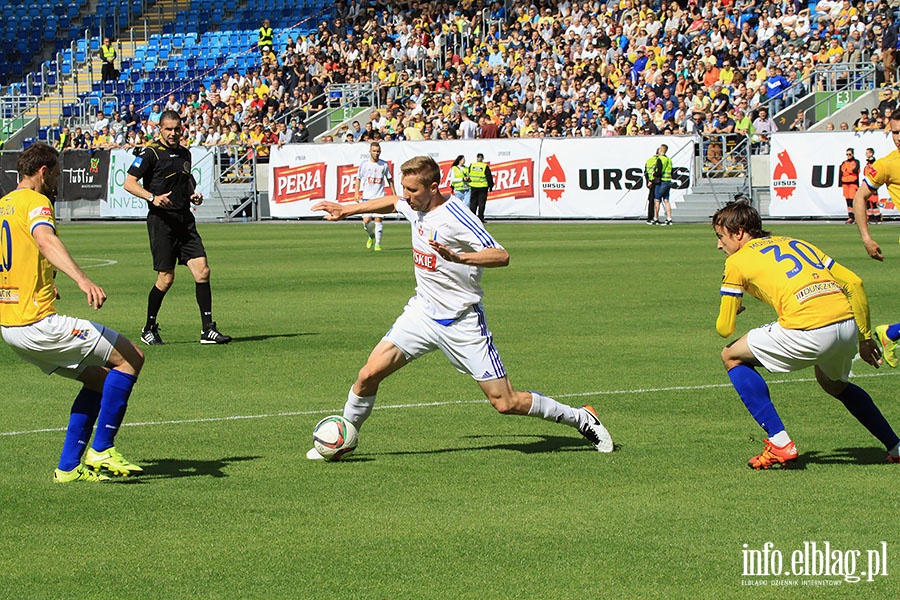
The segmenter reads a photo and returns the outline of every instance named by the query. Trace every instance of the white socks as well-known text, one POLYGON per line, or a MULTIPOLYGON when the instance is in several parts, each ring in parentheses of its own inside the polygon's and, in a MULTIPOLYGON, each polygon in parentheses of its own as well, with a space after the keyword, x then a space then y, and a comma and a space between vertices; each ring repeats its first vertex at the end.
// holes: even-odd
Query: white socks
POLYGON ((776 446, 780 448, 785 446, 792 441, 786 431, 787 430, 782 430, 774 435, 769 437, 769 440, 776 446))
POLYGON ((343 412, 343 417, 348 420, 359 430, 372 411, 376 400, 376 396, 360 397, 353 392, 351 387, 343 412))
POLYGON ((374 228, 375 244, 380 245, 382 237, 383 231, 383 222, 374 222, 374 228))
POLYGON ((550 421, 560 423, 564 423, 573 427, 579 427, 580 423, 578 410, 570 406, 561 403, 551 398, 532 391, 532 405, 528 413, 529 416, 535 416, 550 421))

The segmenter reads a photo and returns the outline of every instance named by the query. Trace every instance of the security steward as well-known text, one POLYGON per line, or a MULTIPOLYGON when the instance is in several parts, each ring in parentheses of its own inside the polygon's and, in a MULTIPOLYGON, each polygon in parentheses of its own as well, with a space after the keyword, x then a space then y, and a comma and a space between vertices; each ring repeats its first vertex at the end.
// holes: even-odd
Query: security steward
POLYGON ((655 224, 655 187, 661 181, 662 169, 661 160, 656 152, 651 157, 646 160, 644 173, 648 190, 647 215, 646 223, 649 225, 655 224))
POLYGON ((462 199, 468 203, 469 197, 469 180, 468 169, 464 163, 464 158, 461 154, 451 167, 451 188, 456 197, 462 199))
POLYGON ((484 157, 482 153, 478 153, 476 157, 476 161, 471 164, 468 171, 469 176, 470 196, 469 208, 483 223, 488 193, 494 188, 494 180, 489 165, 484 161, 484 157))
POLYGON ((116 80, 118 76, 115 66, 115 60, 117 57, 117 52, 109 37, 105 37, 99 51, 102 62, 101 73, 101 78, 103 81, 116 80))
POLYGON ((261 54, 264 54, 273 50, 274 33, 273 30, 270 26, 270 21, 266 18, 258 32, 258 49, 261 54))
POLYGON ((158 138, 140 150, 127 172, 124 189, 130 193, 147 201, 149 210, 147 224, 154 269, 157 273, 157 279, 149 294, 146 324, 140 338, 148 345, 164 345, 158 331, 157 316, 166 293, 173 284, 176 263, 187 265, 195 280, 196 299, 200 310, 202 326, 200 344, 227 344, 232 338, 219 332, 212 318, 212 299, 209 268, 205 249, 197 229, 191 206, 203 203, 203 195, 195 191, 196 183, 191 173, 191 155, 189 150, 181 145, 183 129, 181 116, 173 110, 165 110, 160 117, 158 138))

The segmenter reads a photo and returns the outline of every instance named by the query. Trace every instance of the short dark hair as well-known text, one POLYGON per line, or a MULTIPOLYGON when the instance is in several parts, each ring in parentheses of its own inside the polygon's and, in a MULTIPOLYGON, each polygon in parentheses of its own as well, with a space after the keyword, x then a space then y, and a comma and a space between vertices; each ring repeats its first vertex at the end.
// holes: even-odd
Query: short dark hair
POLYGON ((59 153, 56 148, 43 143, 35 143, 19 154, 17 161, 17 170, 20 177, 29 177, 34 175, 43 167, 53 168, 59 163, 59 153))
POLYGON ((161 123, 164 121, 175 121, 179 123, 182 123, 182 118, 178 112, 170 109, 164 111, 160 116, 159 122, 161 123))
POLYGON ((754 238, 769 237, 770 233, 762 228, 761 218, 758 212, 749 202, 745 196, 738 196, 724 207, 716 211, 712 218, 713 227, 719 227, 732 234, 737 234, 742 230, 754 238))

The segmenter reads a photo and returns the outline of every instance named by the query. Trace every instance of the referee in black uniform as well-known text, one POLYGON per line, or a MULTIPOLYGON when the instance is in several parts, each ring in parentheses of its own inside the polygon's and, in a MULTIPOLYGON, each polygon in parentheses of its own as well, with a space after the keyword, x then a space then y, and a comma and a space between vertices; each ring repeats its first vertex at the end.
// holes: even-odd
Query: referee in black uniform
POLYGON ((176 262, 187 265, 195 279, 196 297, 202 319, 201 344, 227 344, 232 338, 219 332, 212 318, 212 297, 210 283, 210 272, 204 247, 196 227, 190 204, 200 205, 203 201, 202 194, 195 191, 195 181, 191 173, 191 152, 180 144, 183 131, 182 119, 176 111, 168 110, 161 114, 158 138, 142 149, 128 170, 124 186, 126 191, 147 201, 149 210, 147 224, 154 269, 157 273, 157 280, 150 292, 148 300, 147 320, 141 336, 143 342, 149 345, 160 345, 164 343, 158 332, 157 316, 166 293, 174 281, 176 262))

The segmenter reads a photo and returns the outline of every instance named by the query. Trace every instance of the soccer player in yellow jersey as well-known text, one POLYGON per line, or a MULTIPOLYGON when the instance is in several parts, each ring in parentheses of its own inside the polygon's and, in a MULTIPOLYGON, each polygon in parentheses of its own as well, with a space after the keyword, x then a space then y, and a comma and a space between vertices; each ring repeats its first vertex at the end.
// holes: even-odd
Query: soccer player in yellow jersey
MULTIPOLYGON (((892 140, 897 149, 864 168, 863 184, 859 186, 853 201, 853 209, 860 234, 867 252, 874 259, 880 261, 884 260, 880 245, 870 236, 867 215, 871 198, 884 184, 895 206, 900 206, 900 111, 894 111, 889 122, 892 140)), ((900 323, 877 325, 875 332, 882 346, 884 359, 890 367, 896 367, 899 361, 896 352, 897 346, 900 339, 900 323)))
POLYGON ((745 292, 772 306, 778 315, 778 321, 752 330, 724 348, 722 358, 732 384, 753 417, 768 434, 763 452, 749 461, 750 468, 763 469, 796 461, 798 453, 770 398, 768 387, 755 368, 761 366, 771 372, 788 372, 814 366, 817 381, 824 391, 841 401, 853 416, 884 444, 888 452, 888 462, 899 462, 900 440, 867 393, 848 380, 857 348, 862 359, 877 369, 881 350, 871 338, 868 303, 861 279, 808 242, 787 237, 775 236, 764 230, 758 212, 746 202, 731 202, 713 215, 712 222, 718 241, 717 247, 727 254, 721 288, 721 305, 715 329, 723 338, 734 334, 737 315, 743 311, 742 298, 745 292))
POLYGON ((124 459, 114 446, 114 438, 122 422, 130 395, 145 358, 130 340, 112 330, 94 322, 58 314, 54 305, 58 295, 53 281, 55 268, 75 281, 93 309, 100 309, 107 297, 103 289, 90 280, 75 262, 56 233, 54 210, 50 199, 55 196, 60 169, 57 149, 38 142, 19 154, 17 165, 20 182, 16 189, 0 199, 0 334, 15 353, 48 374, 55 373, 81 382, 83 386, 73 402, 60 460, 53 479, 57 483, 109 480, 100 470, 122 476, 140 474, 142 469, 124 459), (96 434, 82 464, 81 460, 96 423, 96 434))

